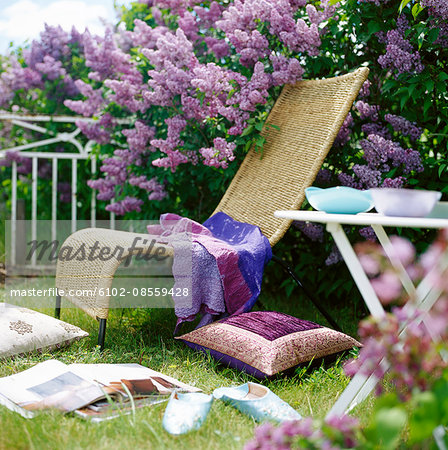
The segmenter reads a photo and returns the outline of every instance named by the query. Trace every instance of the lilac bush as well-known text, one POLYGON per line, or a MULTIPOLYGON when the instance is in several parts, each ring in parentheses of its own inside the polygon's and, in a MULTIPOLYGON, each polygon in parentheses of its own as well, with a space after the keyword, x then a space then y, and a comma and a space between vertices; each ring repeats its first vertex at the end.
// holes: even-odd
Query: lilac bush
MULTIPOLYGON (((65 101, 66 105, 81 114, 114 115, 133 114, 136 120, 149 126, 156 121, 158 125, 144 155, 145 169, 132 163, 142 158, 128 158, 126 162, 109 147, 103 184, 94 183, 89 186, 108 186, 109 196, 99 191, 99 198, 111 200, 112 189, 117 203, 127 196, 143 199, 146 192, 136 190, 140 185, 128 183, 131 178, 145 176, 150 180, 157 179, 159 184, 167 189, 166 196, 177 195, 177 188, 171 184, 177 177, 170 176, 167 170, 179 174, 179 168, 184 165, 194 166, 193 173, 199 172, 201 165, 227 170, 231 162, 240 159, 243 152, 252 144, 261 149, 263 141, 255 127, 263 119, 279 92, 278 86, 300 80, 305 73, 310 77, 318 75, 312 68, 318 55, 321 60, 335 41, 334 30, 338 26, 337 1, 279 0, 271 2, 239 0, 232 3, 212 2, 205 4, 198 2, 145 2, 135 6, 122 17, 129 29, 121 33, 122 38, 114 41, 109 30, 104 38, 84 36, 86 65, 91 68, 89 79, 103 83, 95 88, 78 82, 78 87, 86 98, 82 101, 65 101), (111 164, 122 168, 127 177, 120 179, 109 171, 111 164), (144 12, 149 13, 143 22, 140 16, 144 12), (124 40, 126 44, 121 49, 118 44, 124 40)), ((395 114, 370 101, 382 87, 381 83, 368 81, 364 86, 354 110, 348 116, 334 145, 347 155, 345 149, 360 145, 363 152, 359 157, 341 157, 337 150, 332 159, 340 161, 333 168, 329 183, 346 185, 362 189, 381 186, 405 187, 408 179, 423 171, 422 152, 410 146, 421 138, 423 129, 405 117, 395 114)), ((395 27, 387 31, 378 30, 372 37, 386 52, 377 56, 377 63, 397 80, 400 76, 420 73, 424 68, 421 55, 407 39, 411 26, 404 14, 396 20, 395 27)), ((87 136, 103 144, 113 137, 100 121, 94 126, 83 126, 87 136)), ((345 8, 362 11, 363 7, 349 2, 345 8)), ((123 142, 119 131, 115 128, 114 140, 123 142)), ((107 210, 125 210, 109 204, 107 210)))
MULTIPOLYGON (((300 80, 305 71, 298 55, 317 56, 326 29, 321 26, 335 14, 336 7, 328 1, 318 2, 317 6, 306 1, 282 1, 264 2, 245 0, 227 4, 216 2, 152 2, 148 20, 134 19, 125 34, 127 45, 126 51, 118 46, 110 31, 102 39, 85 34, 83 44, 91 85, 79 80, 75 84, 85 97, 83 101, 66 100, 65 105, 81 115, 100 115, 101 120, 93 126, 84 126, 83 130, 88 137, 102 144, 109 142, 114 129, 114 140, 124 142, 120 134, 126 137, 130 130, 117 131, 112 119, 109 127, 100 122, 108 113, 119 117, 133 113, 140 128, 156 124, 144 150, 136 150, 129 146, 124 150, 115 150, 102 163, 103 180, 92 181, 88 185, 99 190, 99 200, 118 200, 105 208, 118 214, 129 211, 129 204, 139 211, 141 202, 129 203, 126 198, 138 198, 151 187, 147 200, 166 198, 165 187, 169 179, 166 169, 173 173, 186 164, 226 169, 246 145, 254 140, 261 147, 263 141, 254 125, 267 116, 267 107, 279 93, 277 87, 300 80), (96 86, 93 81, 103 83, 96 86), (137 178, 141 181, 130 183, 137 178)), ((144 7, 134 6, 138 12, 144 7)))
MULTIPOLYGON (((416 1, 408 2, 399 14, 400 0, 348 0, 341 2, 312 0, 234 1, 157 0, 139 2, 121 10, 120 26, 106 30, 104 36, 95 36, 90 33, 66 32, 57 27, 47 27, 38 42, 1 60, 0 79, 0 103, 4 109, 17 112, 77 114, 98 119, 93 123, 78 123, 86 137, 97 142, 92 154, 100 160, 99 173, 87 184, 98 192, 98 206, 127 216, 152 219, 169 210, 201 220, 213 210, 248 149, 253 147, 262 154, 264 139, 260 134, 269 111, 284 85, 302 79, 326 77, 348 72, 361 65, 368 65, 371 73, 341 130, 316 182, 320 186, 346 185, 362 189, 373 187, 413 187, 440 190, 445 188, 447 180, 448 111, 443 106, 446 100, 448 25, 442 2, 421 1, 417 16, 416 1), (131 125, 122 125, 121 118, 131 119, 131 125)), ((322 295, 354 296, 335 275, 320 276, 322 264, 340 262, 340 256, 326 236, 316 231, 317 242, 313 232, 294 234, 293 260, 301 260, 300 267, 314 267, 307 276, 312 284, 322 284, 322 295)), ((5 126, 1 132, 4 142, 11 137, 5 126)), ((373 236, 368 229, 355 239, 373 236)), ((88 195, 87 189, 82 187, 78 195, 88 195)))

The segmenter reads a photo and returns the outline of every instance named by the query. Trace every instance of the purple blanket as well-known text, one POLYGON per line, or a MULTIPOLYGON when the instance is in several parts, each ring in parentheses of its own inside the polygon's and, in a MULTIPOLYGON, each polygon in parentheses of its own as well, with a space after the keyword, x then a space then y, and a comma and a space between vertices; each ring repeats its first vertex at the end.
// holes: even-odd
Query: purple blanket
POLYGON ((272 256, 270 244, 258 227, 236 221, 221 211, 210 218, 202 225, 189 219, 173 214, 163 214, 160 219, 160 226, 148 226, 149 234, 158 235, 159 242, 167 242, 174 247, 173 275, 175 280, 174 290, 178 292, 189 292, 189 296, 173 297, 178 324, 193 320, 199 312, 205 315, 199 326, 204 325, 212 320, 212 315, 219 315, 225 312, 231 315, 238 314, 251 310, 260 292, 264 267, 272 256))

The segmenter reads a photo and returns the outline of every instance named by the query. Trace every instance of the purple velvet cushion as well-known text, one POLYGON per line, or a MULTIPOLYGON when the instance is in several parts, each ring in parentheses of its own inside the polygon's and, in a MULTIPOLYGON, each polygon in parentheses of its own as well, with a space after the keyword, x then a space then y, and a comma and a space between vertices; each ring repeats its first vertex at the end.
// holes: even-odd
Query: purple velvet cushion
POLYGON ((210 353, 213 357, 230 366, 247 372, 258 378, 263 378, 291 368, 304 363, 338 353, 356 346, 362 346, 359 342, 347 335, 311 322, 293 317, 282 313, 270 311, 256 311, 233 316, 200 328, 177 338, 182 340, 189 346, 196 350, 210 353))

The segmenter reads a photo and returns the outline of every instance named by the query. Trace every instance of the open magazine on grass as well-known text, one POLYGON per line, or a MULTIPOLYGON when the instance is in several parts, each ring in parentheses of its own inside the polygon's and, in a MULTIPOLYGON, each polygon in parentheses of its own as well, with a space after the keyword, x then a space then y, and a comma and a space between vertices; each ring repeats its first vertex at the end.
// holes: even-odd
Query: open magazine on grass
POLYGON ((48 360, 22 372, 9 376, 0 379, 0 403, 27 418, 33 417, 38 410, 49 409, 55 409, 65 412, 74 412, 80 416, 98 421, 131 411, 137 408, 165 401, 174 389, 185 392, 197 392, 201 390, 185 384, 171 377, 138 364, 72 364, 68 365, 56 360, 48 360))

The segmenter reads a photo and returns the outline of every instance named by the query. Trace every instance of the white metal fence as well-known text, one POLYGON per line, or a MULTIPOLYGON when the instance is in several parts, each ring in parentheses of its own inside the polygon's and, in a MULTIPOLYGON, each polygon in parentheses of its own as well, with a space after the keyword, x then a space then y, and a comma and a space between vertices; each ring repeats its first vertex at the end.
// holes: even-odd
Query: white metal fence
MULTIPOLYGON (((5 157, 6 151, 18 151, 21 156, 31 158, 32 163, 31 182, 31 241, 36 239, 38 203, 38 163, 39 159, 51 160, 52 169, 51 192, 51 199, 45 199, 45 209, 51 201, 51 239, 56 241, 56 225, 58 218, 58 165, 60 160, 71 160, 71 232, 76 231, 77 215, 78 171, 78 164, 80 160, 86 160, 90 158, 90 165, 92 176, 97 172, 97 159, 89 156, 94 142, 89 140, 85 144, 79 139, 81 131, 74 123, 79 120, 90 123, 95 123, 95 119, 89 118, 69 116, 21 115, 2 113, 0 117, 0 121, 8 121, 14 125, 38 132, 50 137, 44 139, 13 147, 0 149, 0 159, 5 157), (74 124, 75 128, 72 132, 54 132, 49 129, 37 124, 51 123, 74 124), (53 144, 72 145, 76 150, 71 152, 66 151, 62 152, 35 151, 35 149, 53 144)), ((13 161, 11 179, 11 235, 10 262, 14 266, 16 262, 17 237, 16 232, 18 199, 17 194, 17 183, 18 179, 17 162, 13 161)), ((96 224, 96 193, 93 189, 90 201, 90 224, 93 228, 96 224)), ((115 229, 115 215, 110 212, 110 228, 115 229)), ((122 124, 130 124, 128 120, 122 119, 116 122, 122 124)), ((35 253, 31 262, 31 267, 36 267, 35 253)))

